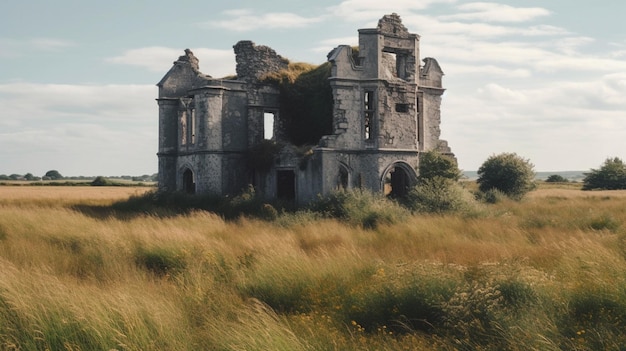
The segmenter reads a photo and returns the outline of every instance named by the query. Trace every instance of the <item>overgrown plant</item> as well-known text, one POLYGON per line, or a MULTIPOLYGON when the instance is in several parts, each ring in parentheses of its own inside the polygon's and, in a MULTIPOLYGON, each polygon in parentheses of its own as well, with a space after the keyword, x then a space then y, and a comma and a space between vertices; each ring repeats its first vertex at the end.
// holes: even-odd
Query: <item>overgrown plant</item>
POLYGON ((366 190, 357 189, 355 190, 346 190, 336 191, 321 197, 309 206, 309 210, 319 213, 323 216, 330 218, 335 218, 339 219, 368 228, 374 228, 382 224, 389 224, 396 223, 401 220, 409 213, 395 202, 386 198, 382 195, 376 194, 366 190))
POLYGON ((268 74, 262 80, 266 82, 276 84, 280 90, 280 101, 281 121, 290 142, 296 145, 312 144, 316 145, 321 137, 332 132, 332 113, 333 103, 332 90, 328 81, 331 71, 331 64, 327 62, 318 66, 301 63, 289 63, 288 69, 268 74))
POLYGON ((465 211, 471 210, 474 206, 474 199, 472 195, 457 182, 449 178, 437 177, 422 179, 418 184, 410 189, 405 198, 401 202, 413 212, 441 213, 465 211))
POLYGON ((492 155, 482 164, 478 170, 478 177, 477 181, 480 192, 486 192, 493 189, 497 189, 512 199, 519 200, 523 198, 527 193, 535 188, 534 178, 535 178, 534 166, 530 161, 519 156, 515 153, 503 153, 498 155, 492 155))
POLYGON ((585 173, 585 176, 583 180, 583 190, 587 190, 602 189, 609 190, 626 189, 626 166, 620 158, 616 157, 606 159, 602 166, 598 169, 591 169, 590 173, 585 173))
POLYGON ((443 178, 458 181, 463 173, 458 168, 458 167, 455 159, 447 155, 442 154, 434 149, 420 154, 419 165, 419 172, 418 181, 422 181, 437 178, 443 178))

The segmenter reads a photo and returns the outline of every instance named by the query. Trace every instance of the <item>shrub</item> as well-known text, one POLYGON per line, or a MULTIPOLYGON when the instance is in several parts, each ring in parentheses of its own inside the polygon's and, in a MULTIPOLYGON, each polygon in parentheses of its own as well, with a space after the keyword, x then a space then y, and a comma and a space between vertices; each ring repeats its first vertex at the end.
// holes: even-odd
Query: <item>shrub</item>
POLYGON ((620 158, 616 157, 612 159, 610 158, 605 160, 604 164, 598 169, 591 169, 591 173, 585 173, 585 176, 583 180, 583 190, 602 189, 611 190, 626 189, 626 166, 620 158))
POLYGON ((135 256, 135 261, 137 265, 144 268, 160 277, 180 272, 186 267, 186 262, 184 256, 176 250, 156 247, 156 248, 149 249, 141 248, 136 251, 135 256))
POLYGON ((381 224, 390 224, 399 222, 407 213, 402 207, 395 202, 384 197, 365 190, 351 190, 347 191, 336 191, 320 198, 309 206, 310 210, 319 213, 325 217, 345 220, 353 224, 361 225, 365 228, 374 228, 381 224))
POLYGON ((461 171, 459 170, 455 159, 449 156, 445 155, 433 150, 420 154, 419 173, 418 180, 422 180, 431 179, 436 177, 440 177, 457 181, 461 176, 461 171))
POLYGON ((554 175, 550 175, 545 181, 545 182, 554 183, 563 183, 568 182, 568 180, 562 176, 557 174, 552 174, 554 175))
POLYGON ((111 185, 111 182, 109 180, 102 176, 99 176, 95 178, 91 183, 92 186, 106 186, 111 185))
POLYGON ((409 190, 405 200, 403 202, 411 211, 418 212, 440 213, 461 211, 470 209, 473 201, 471 194, 464 189, 461 185, 451 179, 438 177, 428 179, 424 179, 415 186, 409 190))
POLYGON ((497 189, 512 199, 519 200, 528 192, 535 188, 534 180, 535 174, 533 169, 534 165, 528 160, 521 157, 514 153, 502 153, 502 154, 490 156, 479 168, 477 181, 480 191, 485 192, 493 189, 497 189))
POLYGON ((494 204, 502 202, 503 200, 507 198, 507 195, 503 193, 503 192, 499 190, 494 188, 495 189, 490 189, 484 192, 480 192, 476 194, 476 199, 483 202, 490 204, 494 204))

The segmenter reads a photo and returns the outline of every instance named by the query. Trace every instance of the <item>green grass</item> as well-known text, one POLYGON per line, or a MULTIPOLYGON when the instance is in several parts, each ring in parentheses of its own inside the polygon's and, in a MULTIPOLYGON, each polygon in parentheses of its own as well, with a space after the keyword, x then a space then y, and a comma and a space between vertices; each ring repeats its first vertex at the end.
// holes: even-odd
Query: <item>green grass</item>
MULTIPOLYGON (((0 202, 0 350, 489 350, 623 350, 626 346, 626 197, 621 192, 583 193, 580 189, 542 186, 523 200, 483 204, 471 213, 410 213, 394 203, 381 201, 370 194, 341 194, 319 203, 328 213, 312 210, 297 212, 276 211, 266 218, 220 215, 188 206, 181 211, 138 200, 139 196, 121 206, 119 201, 136 192, 110 188, 118 195, 107 197, 99 187, 88 187, 61 201, 56 193, 45 196, 30 187, 8 187, 0 202), (369 225, 372 212, 380 219, 369 225)), ((237 206, 256 208, 253 199, 243 195, 237 206)))

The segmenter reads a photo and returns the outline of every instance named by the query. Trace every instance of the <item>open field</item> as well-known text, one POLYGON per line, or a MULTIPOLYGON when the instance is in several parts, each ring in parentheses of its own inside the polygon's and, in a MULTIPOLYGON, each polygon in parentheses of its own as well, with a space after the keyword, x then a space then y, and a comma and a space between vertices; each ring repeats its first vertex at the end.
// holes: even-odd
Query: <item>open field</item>
POLYGON ((0 187, 0 350, 531 350, 621 350, 626 349, 626 191, 582 192, 574 185, 542 185, 521 202, 504 201, 493 205, 480 205, 470 213, 442 215, 412 215, 402 222, 385 224, 368 229, 331 219, 313 219, 305 213, 282 214, 274 221, 246 219, 227 221, 209 212, 195 211, 180 214, 95 212, 129 196, 142 194, 147 188, 107 187, 0 187))

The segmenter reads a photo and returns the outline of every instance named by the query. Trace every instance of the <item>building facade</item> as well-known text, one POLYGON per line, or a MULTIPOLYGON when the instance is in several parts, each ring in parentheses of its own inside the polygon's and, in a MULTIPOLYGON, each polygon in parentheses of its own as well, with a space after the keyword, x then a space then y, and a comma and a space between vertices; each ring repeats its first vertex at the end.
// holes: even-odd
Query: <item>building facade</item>
POLYGON ((401 196, 417 179, 420 152, 436 150, 453 156, 445 141, 440 139, 442 80, 443 73, 435 58, 426 58, 420 61, 419 36, 408 31, 397 14, 390 14, 380 19, 377 28, 359 30, 359 47, 339 46, 328 54, 329 76, 325 78, 331 93, 328 133, 320 137, 317 143, 304 151, 301 145, 293 145, 286 124, 279 86, 264 79, 269 74, 289 68, 289 62, 269 48, 242 40, 234 46, 237 66, 237 77, 216 79, 199 71, 198 61, 190 50, 186 50, 158 84, 159 126, 159 190, 164 191, 179 191, 228 195, 239 193, 251 184, 265 197, 283 199, 303 204, 337 189, 365 188, 375 192, 401 196))

